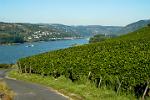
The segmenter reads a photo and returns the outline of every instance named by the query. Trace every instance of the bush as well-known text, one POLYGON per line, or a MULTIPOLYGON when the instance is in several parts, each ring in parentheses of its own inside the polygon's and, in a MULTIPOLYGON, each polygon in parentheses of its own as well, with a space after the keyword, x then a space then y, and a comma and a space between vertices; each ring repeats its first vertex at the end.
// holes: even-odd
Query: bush
POLYGON ((12 64, 0 64, 0 68, 4 68, 5 69, 13 67, 12 66, 12 64))
POLYGON ((99 35, 95 35, 95 36, 90 38, 89 43, 94 43, 103 41, 107 39, 108 39, 108 37, 102 34, 97 34, 99 35))

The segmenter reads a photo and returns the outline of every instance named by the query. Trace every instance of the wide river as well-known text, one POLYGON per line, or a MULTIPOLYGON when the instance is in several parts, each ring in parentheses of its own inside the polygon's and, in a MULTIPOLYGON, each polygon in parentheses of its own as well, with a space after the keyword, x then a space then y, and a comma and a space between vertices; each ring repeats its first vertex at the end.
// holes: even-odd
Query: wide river
POLYGON ((74 44, 87 44, 88 42, 88 40, 86 39, 75 39, 73 40, 62 40, 56 41, 40 42, 35 42, 31 44, 30 43, 26 43, 17 45, 7 46, 0 46, 0 63, 14 63, 20 58, 21 58, 34 55, 42 53, 49 51, 61 49, 70 47, 74 44))

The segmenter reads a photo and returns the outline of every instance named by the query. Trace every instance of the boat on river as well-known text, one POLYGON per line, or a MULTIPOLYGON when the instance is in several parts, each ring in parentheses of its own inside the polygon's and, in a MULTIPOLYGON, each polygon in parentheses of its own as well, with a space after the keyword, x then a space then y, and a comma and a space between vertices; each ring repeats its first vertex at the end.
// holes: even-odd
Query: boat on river
POLYGON ((24 47, 34 47, 34 45, 32 44, 28 45, 24 47))

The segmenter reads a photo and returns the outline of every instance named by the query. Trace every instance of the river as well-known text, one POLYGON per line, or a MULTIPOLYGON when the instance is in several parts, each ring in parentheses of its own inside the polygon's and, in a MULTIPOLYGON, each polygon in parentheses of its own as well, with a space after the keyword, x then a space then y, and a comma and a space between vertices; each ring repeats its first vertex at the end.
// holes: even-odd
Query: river
POLYGON ((6 63, 11 64, 9 63, 14 63, 20 58, 26 57, 42 53, 54 50, 56 50, 70 47, 74 44, 87 44, 88 42, 88 40, 86 39, 75 39, 73 40, 64 40, 54 41, 50 41, 44 42, 46 41, 40 42, 33 42, 32 44, 28 43, 21 44, 8 46, 9 45, 1 46, 0 47, 0 63, 6 63))

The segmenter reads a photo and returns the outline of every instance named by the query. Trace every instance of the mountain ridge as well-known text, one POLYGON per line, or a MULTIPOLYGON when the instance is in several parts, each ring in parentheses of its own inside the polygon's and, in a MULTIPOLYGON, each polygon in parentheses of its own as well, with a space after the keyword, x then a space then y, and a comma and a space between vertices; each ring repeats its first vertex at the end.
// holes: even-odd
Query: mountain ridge
POLYGON ((150 23, 150 20, 141 20, 136 22, 135 22, 128 25, 124 27, 122 26, 111 26, 93 25, 88 25, 86 26, 82 25, 76 26, 72 26, 60 24, 48 24, 42 23, 38 24, 24 23, 16 23, 0 22, 0 44, 3 43, 11 42, 9 43, 17 42, 21 42, 21 43, 25 41, 29 42, 38 41, 45 41, 61 39, 68 39, 77 38, 90 37, 94 35, 101 34, 114 35, 112 36, 116 35, 116 36, 124 34, 135 31, 145 26, 150 23))

